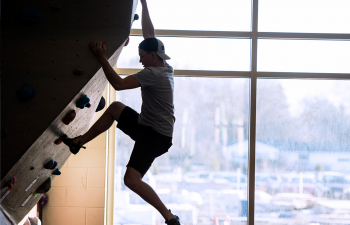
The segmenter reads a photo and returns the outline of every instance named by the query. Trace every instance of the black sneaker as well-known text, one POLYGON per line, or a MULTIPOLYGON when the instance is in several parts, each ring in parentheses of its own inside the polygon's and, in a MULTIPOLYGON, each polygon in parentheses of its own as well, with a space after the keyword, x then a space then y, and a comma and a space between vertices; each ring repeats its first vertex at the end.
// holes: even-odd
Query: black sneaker
POLYGON ((181 225, 180 222, 180 220, 178 216, 174 215, 174 218, 171 219, 167 221, 165 221, 166 224, 171 225, 181 225))
MULTIPOLYGON (((71 152, 71 153, 76 154, 79 152, 80 148, 82 148, 86 149, 86 147, 80 145, 80 143, 79 141, 76 145, 76 143, 74 143, 74 139, 78 138, 77 137, 75 138, 68 138, 67 135, 62 135, 61 138, 64 144, 66 144, 69 148, 71 152)), ((77 136, 79 137, 81 136, 77 136)))

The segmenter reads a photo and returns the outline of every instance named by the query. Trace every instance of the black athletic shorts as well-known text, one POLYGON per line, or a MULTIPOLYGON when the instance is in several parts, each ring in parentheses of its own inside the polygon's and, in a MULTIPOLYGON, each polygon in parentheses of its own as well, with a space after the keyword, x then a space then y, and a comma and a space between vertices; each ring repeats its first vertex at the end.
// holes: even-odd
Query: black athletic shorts
POLYGON ((117 127, 130 137, 135 141, 134 147, 129 161, 126 167, 131 167, 135 169, 140 172, 142 177, 144 176, 150 167, 154 160, 154 159, 167 152, 172 145, 172 137, 168 137, 161 134, 156 131, 152 128, 148 126, 140 125, 138 122, 139 114, 130 107, 126 106, 121 113, 117 127))

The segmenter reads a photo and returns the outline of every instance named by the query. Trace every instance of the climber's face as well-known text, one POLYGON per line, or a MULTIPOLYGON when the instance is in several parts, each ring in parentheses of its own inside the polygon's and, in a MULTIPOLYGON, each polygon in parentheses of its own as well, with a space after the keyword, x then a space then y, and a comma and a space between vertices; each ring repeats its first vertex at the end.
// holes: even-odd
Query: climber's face
POLYGON ((153 52, 146 52, 145 50, 141 49, 139 49, 139 55, 140 59, 139 61, 144 67, 148 67, 153 66, 154 62, 154 58, 156 58, 153 56, 157 53, 153 52))

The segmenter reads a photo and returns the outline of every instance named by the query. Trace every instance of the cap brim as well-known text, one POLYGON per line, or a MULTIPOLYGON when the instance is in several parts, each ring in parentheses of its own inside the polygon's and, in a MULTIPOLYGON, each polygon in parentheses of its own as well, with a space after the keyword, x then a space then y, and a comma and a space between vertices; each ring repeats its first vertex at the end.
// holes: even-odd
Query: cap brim
POLYGON ((157 53, 163 60, 167 60, 171 59, 169 56, 164 53, 157 53))

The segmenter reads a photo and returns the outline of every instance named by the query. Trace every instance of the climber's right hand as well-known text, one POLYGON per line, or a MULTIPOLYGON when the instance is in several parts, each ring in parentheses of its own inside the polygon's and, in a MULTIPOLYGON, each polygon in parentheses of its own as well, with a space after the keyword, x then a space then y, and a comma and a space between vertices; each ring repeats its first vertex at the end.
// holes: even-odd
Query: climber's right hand
POLYGON ((94 41, 92 45, 92 49, 96 56, 100 61, 106 59, 106 45, 104 41, 94 41))

